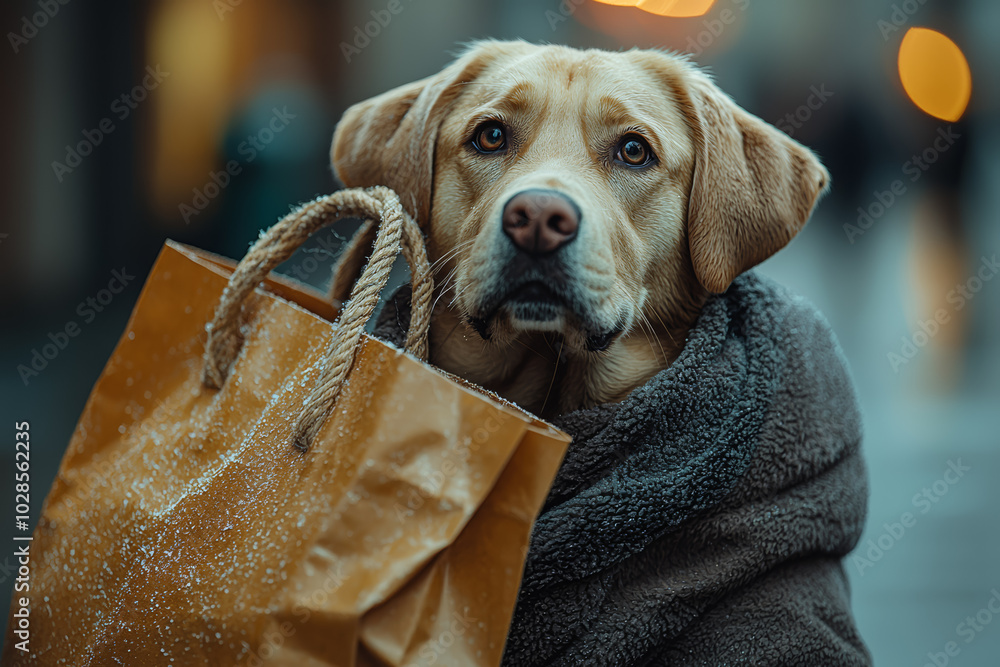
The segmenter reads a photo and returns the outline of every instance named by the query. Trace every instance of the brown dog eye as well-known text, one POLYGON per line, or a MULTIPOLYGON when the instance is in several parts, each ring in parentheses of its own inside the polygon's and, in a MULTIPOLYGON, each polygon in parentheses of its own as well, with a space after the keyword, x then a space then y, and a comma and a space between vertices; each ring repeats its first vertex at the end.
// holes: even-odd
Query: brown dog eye
POLYGON ((506 134, 503 127, 499 122, 491 121, 481 125, 477 130, 473 142, 474 147, 481 153, 489 153, 496 152, 502 149, 506 146, 506 134))
POLYGON ((655 157, 646 141, 637 135, 627 135, 620 141, 618 150, 614 158, 629 167, 643 167, 652 163, 655 157))

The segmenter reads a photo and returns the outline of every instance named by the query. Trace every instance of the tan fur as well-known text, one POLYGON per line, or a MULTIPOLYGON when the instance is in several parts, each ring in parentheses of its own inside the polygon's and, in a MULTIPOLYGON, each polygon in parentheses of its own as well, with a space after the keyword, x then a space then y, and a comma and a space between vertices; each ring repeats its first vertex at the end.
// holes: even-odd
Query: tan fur
POLYGON ((431 362, 494 391, 544 416, 622 398, 675 359, 709 292, 723 292, 734 278, 783 247, 806 222, 829 177, 811 152, 734 104, 704 74, 683 59, 652 51, 607 52, 513 42, 479 42, 439 74, 352 106, 337 127, 332 148, 333 165, 348 187, 382 184, 394 188, 427 232, 439 293, 431 331, 431 362), (624 325, 624 331, 603 353, 584 350, 583 323, 568 315, 550 327, 529 327, 499 316, 487 343, 466 322, 495 278, 502 235, 498 230, 502 205, 515 193, 530 188, 551 188, 573 199, 584 214, 573 250, 578 287, 587 300, 589 326, 624 325), (610 149, 625 132, 639 132, 646 138, 660 163, 644 170, 630 170, 611 163, 610 149), (500 117, 512 130, 508 154, 482 157, 467 144, 478 122, 500 117))

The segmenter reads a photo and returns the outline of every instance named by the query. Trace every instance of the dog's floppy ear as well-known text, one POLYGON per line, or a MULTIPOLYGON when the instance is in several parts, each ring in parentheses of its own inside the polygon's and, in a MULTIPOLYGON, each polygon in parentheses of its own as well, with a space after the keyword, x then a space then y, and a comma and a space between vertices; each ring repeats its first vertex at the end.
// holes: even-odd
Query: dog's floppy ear
POLYGON ((394 89, 350 107, 336 126, 331 149, 331 158, 337 177, 348 187, 388 186, 397 192, 405 208, 422 226, 428 224, 433 182, 434 149, 439 128, 451 104, 462 91, 463 85, 475 79, 500 47, 496 43, 482 42, 473 46, 454 62, 435 75, 394 89))
POLYGON ((768 258, 787 244, 804 225, 829 181, 828 173, 812 152, 774 127, 739 107, 702 72, 686 64, 681 69, 676 92, 692 129, 695 146, 695 163, 688 209, 688 234, 690 254, 697 278, 705 288, 714 293, 723 293, 738 275, 768 258))

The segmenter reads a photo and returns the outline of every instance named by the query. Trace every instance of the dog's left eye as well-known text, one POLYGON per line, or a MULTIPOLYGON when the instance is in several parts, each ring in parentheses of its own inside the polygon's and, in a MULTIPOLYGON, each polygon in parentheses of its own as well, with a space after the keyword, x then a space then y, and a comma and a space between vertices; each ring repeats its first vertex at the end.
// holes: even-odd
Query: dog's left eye
POLYGON ((654 162, 656 158, 645 139, 636 134, 627 134, 619 142, 615 158, 615 160, 629 167, 635 168, 648 166, 654 162))
POLYGON ((473 145, 480 153, 493 153, 502 150, 506 145, 506 133, 504 127, 498 122, 492 120, 482 124, 476 129, 473 140, 473 145))

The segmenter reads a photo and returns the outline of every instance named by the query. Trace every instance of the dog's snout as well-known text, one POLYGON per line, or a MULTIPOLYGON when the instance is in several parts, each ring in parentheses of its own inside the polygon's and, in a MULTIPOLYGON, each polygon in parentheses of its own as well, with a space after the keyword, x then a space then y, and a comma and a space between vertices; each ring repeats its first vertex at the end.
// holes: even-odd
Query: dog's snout
POLYGON ((573 201, 564 195, 553 190, 532 189, 520 192, 511 198, 504 207, 502 215, 502 224, 504 232, 520 250, 530 254, 542 254, 554 251, 570 242, 576 237, 581 217, 579 209, 573 201))

